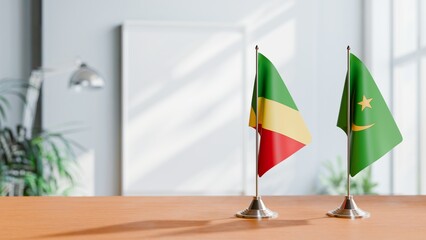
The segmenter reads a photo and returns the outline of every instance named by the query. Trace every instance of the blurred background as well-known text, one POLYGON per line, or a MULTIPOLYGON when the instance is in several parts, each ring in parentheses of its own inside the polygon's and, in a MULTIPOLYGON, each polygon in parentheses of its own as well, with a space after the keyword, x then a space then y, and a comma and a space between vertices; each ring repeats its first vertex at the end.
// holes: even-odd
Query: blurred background
POLYGON ((247 126, 255 71, 255 44, 275 64, 314 137, 311 143, 264 175, 260 180, 260 195, 275 195, 343 194, 344 190, 346 162, 346 136, 336 125, 346 70, 346 46, 350 45, 353 53, 362 59, 370 70, 396 120, 404 139, 402 143, 353 180, 353 191, 358 194, 394 194, 413 195, 426 193, 426 166, 424 162, 426 145, 426 96, 426 2, 419 0, 280 0, 235 0, 231 1, 183 0, 0 0, 0 40, 1 186, 3 195, 250 195, 254 192, 255 164, 255 132, 247 126), (75 73, 85 77, 77 92, 74 87, 75 73), (98 79, 102 84, 91 87, 98 79))

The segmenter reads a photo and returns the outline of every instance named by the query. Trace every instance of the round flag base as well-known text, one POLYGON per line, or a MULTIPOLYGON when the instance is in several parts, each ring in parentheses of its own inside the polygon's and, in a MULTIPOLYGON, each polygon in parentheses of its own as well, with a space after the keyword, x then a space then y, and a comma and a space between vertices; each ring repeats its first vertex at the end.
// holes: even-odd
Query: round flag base
POLYGON ((253 219, 253 218, 257 219, 270 218, 275 218, 279 215, 275 212, 274 212, 267 208, 263 202, 260 197, 253 197, 253 199, 249 207, 246 209, 237 213, 235 217, 244 218, 249 218, 253 219))
POLYGON ((345 198, 341 206, 338 208, 334 210, 327 212, 327 215, 331 217, 348 218, 352 219, 361 218, 367 218, 371 215, 369 213, 358 208, 354 200, 352 195, 348 196, 345 196, 345 198))

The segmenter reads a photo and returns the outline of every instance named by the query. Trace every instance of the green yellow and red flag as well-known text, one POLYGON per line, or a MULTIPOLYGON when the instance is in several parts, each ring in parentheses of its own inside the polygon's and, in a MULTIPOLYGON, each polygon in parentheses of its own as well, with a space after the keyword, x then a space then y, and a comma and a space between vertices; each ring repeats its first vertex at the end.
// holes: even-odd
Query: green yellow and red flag
POLYGON ((311 136, 301 115, 289 92, 277 70, 268 58, 258 52, 258 94, 256 102, 256 81, 253 93, 251 111, 250 115, 249 126, 256 128, 256 114, 258 114, 258 132, 260 135, 260 143, 258 161, 258 173, 260 177, 270 169, 296 152, 306 145, 311 142, 311 136), (258 103, 258 108, 255 107, 258 103))

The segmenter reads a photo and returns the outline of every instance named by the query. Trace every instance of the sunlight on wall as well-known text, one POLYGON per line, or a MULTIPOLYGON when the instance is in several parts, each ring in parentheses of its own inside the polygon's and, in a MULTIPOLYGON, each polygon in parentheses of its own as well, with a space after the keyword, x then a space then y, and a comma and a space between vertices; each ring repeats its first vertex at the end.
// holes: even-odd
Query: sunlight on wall
POLYGON ((242 38, 241 34, 235 33, 235 28, 229 33, 217 33, 209 37, 202 43, 194 49, 187 52, 187 56, 179 62, 177 64, 174 68, 172 77, 176 79, 183 78, 188 75, 195 70, 203 66, 215 56, 225 52, 229 48, 233 46, 237 46, 242 43, 242 38))
POLYGON ((417 42, 417 21, 416 0, 394 0, 394 10, 395 22, 394 20, 395 27, 394 36, 395 40, 394 51, 394 57, 399 57, 412 52, 416 50, 417 42))
POLYGON ((141 31, 129 38, 129 80, 129 95, 128 126, 126 130, 127 161, 124 166, 125 180, 123 187, 124 194, 190 194, 205 193, 237 194, 241 192, 242 139, 241 124, 241 111, 242 94, 241 87, 243 62, 241 45, 242 39, 241 32, 217 29, 209 30, 190 27, 178 32, 173 26, 146 32, 142 24, 141 31), (148 52, 137 47, 149 38, 163 39, 157 48, 170 54, 171 58, 167 58, 155 52, 148 52), (168 35, 168 41, 164 40, 163 35, 168 35), (149 97, 141 97, 147 91, 149 97))
MULTIPOLYGON (((348 30, 346 23, 335 24, 335 20, 342 16, 330 9, 331 3, 319 10, 316 1, 308 0, 302 2, 270 0, 257 5, 225 24, 218 18, 215 25, 209 24, 201 30, 196 27, 203 22, 178 23, 150 22, 154 25, 124 26, 123 52, 124 92, 124 132, 123 195, 247 194, 254 194, 255 161, 254 148, 254 132, 247 124, 255 72, 255 55, 254 46, 258 43, 261 52, 271 60, 279 71, 308 124, 313 136, 318 139, 318 131, 314 126, 318 123, 327 134, 327 141, 315 142, 269 171, 261 180, 261 194, 312 194, 318 182, 318 170, 321 165, 322 156, 334 158, 342 150, 334 145, 330 147, 326 144, 333 141, 334 131, 339 131, 334 125, 335 108, 322 109, 319 117, 318 96, 325 102, 340 98, 340 88, 323 97, 318 92, 323 87, 317 82, 325 82, 334 88, 335 82, 344 81, 333 77, 344 73, 344 62, 340 62, 337 54, 331 54, 316 47, 319 42, 346 47, 348 39, 353 39, 355 46, 360 45, 359 30, 348 30), (323 37, 317 29, 318 13, 334 13, 323 20, 321 27, 328 26, 330 31, 337 31, 334 35, 323 37), (328 78, 318 76, 318 66, 336 69, 336 74, 326 74, 328 78), (317 63, 324 58, 321 53, 327 53, 327 58, 331 63, 317 63), (321 115, 334 116, 332 125, 321 115), (305 4, 313 7, 306 9, 305 4), (323 155, 318 156, 319 149, 323 155)), ((358 26, 358 22, 350 20, 351 25, 358 26)))
POLYGON ((271 31, 266 34, 259 39, 259 43, 265 50, 268 54, 268 58, 278 67, 280 67, 281 72, 286 70, 280 66, 284 66, 290 61, 294 58, 296 47, 296 23, 295 19, 291 19, 286 22, 284 22, 279 26, 278 26, 271 31), (267 48, 273 45, 273 51, 267 48))
POLYGON ((248 31, 253 31, 262 27, 266 25, 272 21, 274 21, 285 13, 289 11, 295 4, 294 0, 290 0, 288 1, 277 1, 265 2, 259 5, 257 9, 252 13, 251 13, 245 18, 240 21, 241 25, 247 26, 248 31))

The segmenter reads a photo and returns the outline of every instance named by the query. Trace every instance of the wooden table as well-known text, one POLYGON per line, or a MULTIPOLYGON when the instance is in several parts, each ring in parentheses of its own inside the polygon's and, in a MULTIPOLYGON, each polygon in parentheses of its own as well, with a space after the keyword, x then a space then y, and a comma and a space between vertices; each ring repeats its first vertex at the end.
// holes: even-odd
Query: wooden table
POLYGON ((368 219, 352 220, 325 217, 325 212, 338 206, 344 198, 340 196, 289 196, 287 197, 262 197, 266 205, 279 213, 279 217, 271 220, 250 220, 234 218, 234 214, 238 211, 246 208, 251 201, 251 197, 20 197, 0 197, 0 239, 167 239, 277 239, 346 239, 362 240, 369 239, 426 239, 426 196, 355 196, 356 201, 361 208, 370 212, 372 216, 368 219))

